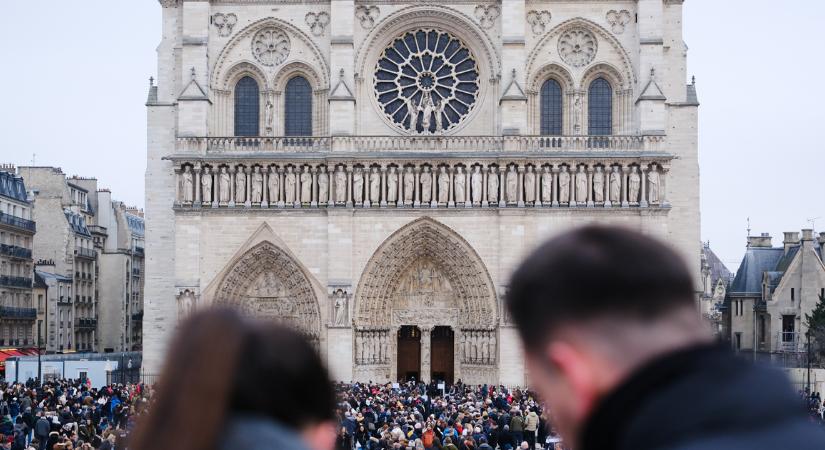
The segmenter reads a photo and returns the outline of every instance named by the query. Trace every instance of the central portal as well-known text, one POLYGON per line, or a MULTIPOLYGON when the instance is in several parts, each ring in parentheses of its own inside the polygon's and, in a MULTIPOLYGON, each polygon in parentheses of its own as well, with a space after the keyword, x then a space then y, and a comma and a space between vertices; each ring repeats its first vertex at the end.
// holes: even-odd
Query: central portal
POLYGON ((397 374, 399 383, 412 380, 420 381, 421 353, 421 332, 416 326, 403 326, 398 330, 397 342, 398 346, 397 361, 397 374))

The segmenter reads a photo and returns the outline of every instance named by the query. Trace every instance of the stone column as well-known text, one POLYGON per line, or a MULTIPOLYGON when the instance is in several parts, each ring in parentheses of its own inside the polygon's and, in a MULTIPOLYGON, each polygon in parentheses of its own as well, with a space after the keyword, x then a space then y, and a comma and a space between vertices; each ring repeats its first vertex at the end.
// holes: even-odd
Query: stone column
POLYGON ((183 201, 181 189, 182 181, 182 169, 174 169, 175 177, 175 196, 174 203, 177 205, 182 205, 183 201))
POLYGON ((422 382, 427 383, 431 382, 431 334, 433 327, 429 326, 419 326, 421 333, 421 339, 420 378, 422 382))
POLYGON ((473 169, 470 165, 469 170, 465 174, 465 189, 464 187, 465 195, 465 207, 470 209, 473 205, 472 198, 473 200, 473 194, 471 191, 471 180, 473 173, 473 169))
POLYGON ((498 174, 499 178, 499 207, 501 208, 506 207, 505 190, 505 186, 506 180, 505 175, 507 171, 507 166, 505 163, 500 169, 498 174))
POLYGON ((649 205, 647 195, 647 188, 646 190, 647 183, 647 179, 646 177, 649 166, 645 165, 641 165, 639 169, 640 174, 641 188, 641 197, 639 205, 641 207, 648 207, 649 205))
POLYGON ((420 195, 419 191, 420 187, 420 168, 415 166, 413 167, 414 177, 413 198, 413 207, 420 207, 420 195))
POLYGON ((483 208, 488 206, 488 168, 485 166, 481 166, 482 178, 482 188, 481 203, 481 207, 483 208))
POLYGON ((398 334, 400 327, 396 326, 392 326, 389 330, 389 334, 388 339, 390 340, 389 345, 389 352, 392 356, 390 359, 390 380, 394 382, 398 377, 397 369, 398 349, 398 334))
POLYGON ((551 206, 555 207, 559 207, 559 186, 557 186, 558 181, 559 177, 558 178, 559 168, 557 167, 551 167, 552 181, 551 179, 552 197, 552 204, 551 206))
POLYGON ((437 178, 438 171, 438 167, 436 165, 431 172, 431 205, 430 203, 431 208, 437 208, 438 204, 438 200, 436 196, 438 183, 437 178))
POLYGON ((518 175, 517 188, 518 189, 517 196, 517 207, 525 207, 524 196, 524 177, 525 167, 521 166, 517 168, 518 175))
POLYGON ((380 172, 380 203, 379 203, 381 207, 387 207, 387 182, 386 184, 387 179, 386 174, 387 170, 385 166, 381 166, 379 170, 380 172))
POLYGON ((250 209, 251 205, 251 167, 245 167, 244 170, 244 176, 246 181, 245 185, 246 189, 245 200, 245 207, 250 209))
POLYGON ((228 171, 230 175, 230 188, 229 186, 230 194, 230 199, 228 205, 230 207, 235 207, 235 200, 236 196, 235 192, 236 186, 236 167, 228 167, 228 171))
POLYGON ((194 201, 194 207, 200 207, 202 202, 202 197, 201 174, 201 165, 197 164, 195 168, 194 175, 195 192, 194 201))
POLYGON ((448 167, 449 186, 448 191, 448 200, 447 207, 449 208, 455 206, 454 197, 454 177, 455 167, 448 167))
POLYGON ((353 167, 346 167, 345 169, 347 173, 347 188, 346 203, 346 207, 353 207, 353 192, 352 183, 353 167))
POLYGON ((660 175, 660 205, 663 207, 667 207, 671 206, 669 200, 667 193, 668 193, 668 176, 670 168, 669 166, 662 165, 662 169, 660 175))
POLYGON ((404 179, 404 172, 403 167, 399 167, 396 171, 397 182, 396 203, 395 202, 396 207, 403 207, 404 205, 403 189, 404 179))
POLYGON ((594 207, 593 184, 593 177, 594 169, 592 165, 591 165, 586 168, 587 174, 587 207, 594 207))
POLYGON ((625 208, 629 207, 628 192, 628 183, 629 169, 626 167, 620 167, 621 177, 621 207, 625 208))
POLYGON ((319 203, 318 192, 318 188, 317 177, 319 169, 314 167, 310 167, 310 171, 312 175, 311 200, 311 207, 318 207, 319 203))
POLYGON ((269 179, 271 175, 268 165, 260 168, 262 175, 262 190, 262 208, 268 208, 270 204, 269 183, 269 179))
POLYGON ((295 197, 293 200, 293 207, 300 208, 302 204, 302 200, 301 195, 302 191, 301 184, 301 176, 303 172, 304 166, 295 166, 295 197))
POLYGON ((285 167, 276 168, 276 175, 279 179, 278 194, 278 207, 284 208, 285 204, 285 190, 284 183, 285 177, 284 173, 285 167))

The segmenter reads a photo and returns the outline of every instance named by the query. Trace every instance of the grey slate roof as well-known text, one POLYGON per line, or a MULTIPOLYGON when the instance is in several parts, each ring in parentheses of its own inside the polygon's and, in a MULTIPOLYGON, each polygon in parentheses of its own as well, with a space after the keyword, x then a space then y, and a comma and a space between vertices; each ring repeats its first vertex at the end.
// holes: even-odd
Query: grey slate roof
POLYGON ((37 276, 41 277, 43 280, 50 279, 54 279, 60 282, 68 283, 72 283, 72 278, 60 275, 42 271, 37 271, 35 272, 37 276))
POLYGON ((139 236, 144 236, 145 230, 144 219, 138 216, 133 215, 128 213, 124 213, 126 218, 128 226, 133 234, 139 236))
POLYGON ((84 236, 91 237, 91 234, 86 225, 85 221, 82 216, 70 210, 64 209, 64 214, 70 226, 75 233, 79 234, 84 236))
POLYGON ((22 177, 18 177, 13 173, 5 171, 0 171, 0 195, 20 202, 28 203, 25 185, 22 177))
POLYGON ((687 86, 686 103, 692 105, 699 105, 698 97, 695 84, 689 84, 687 86))
POLYGON ((728 292, 730 295, 761 294, 762 290, 762 280, 764 272, 774 271, 784 254, 784 248, 773 248, 749 247, 745 254, 732 284, 728 292))
POLYGON ((719 279, 724 279, 725 284, 729 284, 732 273, 730 271, 708 245, 705 245, 703 251, 705 255, 707 264, 710 268, 711 279, 711 283, 715 286, 719 279))

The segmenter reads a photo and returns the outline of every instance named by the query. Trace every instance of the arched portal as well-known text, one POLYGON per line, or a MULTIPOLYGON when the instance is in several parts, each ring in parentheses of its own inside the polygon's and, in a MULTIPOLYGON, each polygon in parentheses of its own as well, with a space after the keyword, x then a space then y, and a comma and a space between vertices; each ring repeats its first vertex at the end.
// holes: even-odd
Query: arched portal
POLYGON ((497 332, 496 294, 492 281, 481 259, 468 243, 450 228, 429 218, 422 218, 407 225, 389 237, 378 249, 367 264, 356 291, 355 319, 356 379, 398 379, 398 331, 414 325, 421 331, 420 372, 423 381, 428 381, 433 372, 431 364, 437 359, 440 374, 446 378, 461 379, 466 382, 496 382, 498 373, 496 348, 497 332), (469 336, 475 346, 486 349, 483 354, 470 355, 465 349, 469 336), (438 326, 438 355, 433 358, 431 335, 438 326), (448 336, 452 338, 453 352, 449 353, 443 348, 448 336), (441 358, 449 354, 453 356, 452 364, 446 364, 441 358), (374 349, 379 355, 370 354, 374 349))
POLYGON ((318 299, 308 277, 292 257, 270 242, 264 241, 251 248, 233 263, 219 284, 213 301, 214 305, 225 305, 237 308, 244 313, 252 317, 272 320, 288 324, 304 334, 318 347, 320 335, 320 316, 318 299))

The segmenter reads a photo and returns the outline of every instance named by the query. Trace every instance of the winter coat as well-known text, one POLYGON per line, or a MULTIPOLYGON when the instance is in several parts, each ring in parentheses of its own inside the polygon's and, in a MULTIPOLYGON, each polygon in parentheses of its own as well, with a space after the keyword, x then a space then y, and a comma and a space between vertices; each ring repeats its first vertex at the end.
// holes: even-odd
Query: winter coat
POLYGON ((513 415, 510 421, 510 432, 522 432, 524 429, 524 420, 522 416, 518 415, 513 415))
POLYGON ((221 450, 235 450, 239 449, 250 450, 308 450, 307 446, 296 432, 267 418, 239 416, 230 420, 223 435, 223 441, 219 448, 221 450))
POLYGON ((582 428, 578 450, 775 450, 779 449, 812 450, 825 448, 825 430, 811 422, 783 373, 738 359, 726 348, 714 344, 691 348, 660 357, 640 368, 603 400, 582 428))
POLYGON ((527 416, 525 420, 524 427, 525 431, 531 431, 535 432, 537 430, 539 422, 539 418, 535 411, 531 411, 527 416))

